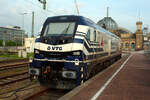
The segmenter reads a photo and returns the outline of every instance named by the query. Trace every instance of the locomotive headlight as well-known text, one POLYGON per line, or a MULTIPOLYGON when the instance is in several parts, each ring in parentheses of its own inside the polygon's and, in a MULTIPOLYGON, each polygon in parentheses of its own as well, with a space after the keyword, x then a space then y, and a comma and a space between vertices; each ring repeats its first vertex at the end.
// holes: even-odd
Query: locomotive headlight
POLYGON ((37 50, 34 51, 36 52, 34 53, 39 54, 39 51, 37 50))
POLYGON ((73 55, 80 55, 80 52, 76 51, 78 52, 73 52, 73 55))
POLYGON ((75 79, 76 77, 76 72, 74 71, 63 71, 62 74, 63 77, 66 78, 75 79))
POLYGON ((36 68, 29 68, 29 74, 34 75, 39 75, 40 74, 40 70, 36 68))
POLYGON ((79 59, 75 59, 75 66, 78 66, 79 64, 79 59))

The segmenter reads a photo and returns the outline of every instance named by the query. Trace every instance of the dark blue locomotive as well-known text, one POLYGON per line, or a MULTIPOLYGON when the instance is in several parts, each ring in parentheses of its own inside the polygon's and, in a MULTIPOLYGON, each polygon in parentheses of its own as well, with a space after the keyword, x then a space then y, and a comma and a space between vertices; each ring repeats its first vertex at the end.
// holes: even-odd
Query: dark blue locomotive
POLYGON ((69 16, 61 16, 49 17, 45 22, 42 29, 40 36, 37 37, 35 43, 34 53, 34 57, 31 63, 30 62, 30 67, 29 71, 31 79, 37 78, 41 84, 49 86, 53 88, 66 89, 71 89, 81 84, 87 80, 90 76, 92 71, 93 71, 94 66, 99 63, 102 59, 107 58, 113 55, 120 56, 120 45, 121 41, 120 38, 115 35, 96 25, 94 22, 87 18, 81 16, 77 16, 71 15, 69 16))

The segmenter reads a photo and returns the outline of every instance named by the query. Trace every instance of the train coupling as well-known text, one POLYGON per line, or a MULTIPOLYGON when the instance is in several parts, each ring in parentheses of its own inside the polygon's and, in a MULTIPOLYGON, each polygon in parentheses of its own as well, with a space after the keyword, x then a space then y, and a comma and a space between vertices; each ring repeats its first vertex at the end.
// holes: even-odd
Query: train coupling
POLYGON ((50 71, 50 67, 46 67, 45 72, 44 70, 44 74, 48 74, 50 71))

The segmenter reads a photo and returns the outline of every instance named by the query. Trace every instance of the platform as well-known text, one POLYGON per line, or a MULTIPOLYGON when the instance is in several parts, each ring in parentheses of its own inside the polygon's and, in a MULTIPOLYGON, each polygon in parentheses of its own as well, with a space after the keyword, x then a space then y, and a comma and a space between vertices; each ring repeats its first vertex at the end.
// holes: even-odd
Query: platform
POLYGON ((102 72, 101 72, 91 79, 87 81, 87 82, 76 88, 69 93, 59 99, 62 100, 150 100, 150 60, 148 60, 144 54, 138 53, 132 53, 130 56, 124 57, 119 61, 108 68, 102 72))

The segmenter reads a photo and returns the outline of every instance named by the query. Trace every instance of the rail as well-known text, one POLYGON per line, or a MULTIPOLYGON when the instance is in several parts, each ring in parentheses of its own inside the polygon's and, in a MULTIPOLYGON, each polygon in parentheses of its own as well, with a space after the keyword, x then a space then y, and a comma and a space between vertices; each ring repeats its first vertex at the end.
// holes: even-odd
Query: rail
POLYGON ((29 61, 29 59, 11 59, 7 60, 0 60, 0 64, 9 63, 13 63, 20 62, 29 61))
POLYGON ((21 62, 23 63, 18 63, 6 64, 0 65, 0 71, 2 71, 12 69, 24 67, 27 67, 29 63, 30 62, 21 62))
POLYGON ((29 79, 28 73, 26 70, 25 72, 17 74, 11 75, 0 77, 1 82, 0 80, 0 86, 3 86, 15 83, 16 82, 22 81, 28 79, 29 79))

